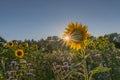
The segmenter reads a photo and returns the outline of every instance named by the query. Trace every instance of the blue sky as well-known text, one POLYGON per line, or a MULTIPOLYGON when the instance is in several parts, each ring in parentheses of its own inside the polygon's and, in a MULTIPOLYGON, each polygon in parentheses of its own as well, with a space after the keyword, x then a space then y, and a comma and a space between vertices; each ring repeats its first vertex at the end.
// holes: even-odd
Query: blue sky
POLYGON ((32 39, 38 40, 42 38, 47 38, 45 37, 56 35, 56 36, 60 36, 63 34, 64 30, 69 22, 78 22, 84 24, 88 26, 88 32, 97 37, 97 36, 115 32, 118 32, 119 34, 120 26, 120 0, 0 0, 0 36, 4 37, 5 39, 9 41, 12 40, 17 40, 32 39))

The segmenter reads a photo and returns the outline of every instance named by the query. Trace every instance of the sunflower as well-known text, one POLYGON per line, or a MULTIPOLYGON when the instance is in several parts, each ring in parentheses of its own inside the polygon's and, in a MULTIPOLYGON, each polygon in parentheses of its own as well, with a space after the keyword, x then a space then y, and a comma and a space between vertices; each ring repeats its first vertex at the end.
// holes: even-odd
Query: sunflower
POLYGON ((15 51, 15 55, 16 57, 21 58, 25 55, 24 54, 23 50, 19 49, 15 51))
POLYGON ((27 42, 24 44, 26 48, 27 46, 28 48, 29 44, 27 42))
POLYGON ((103 36, 99 36, 98 38, 99 40, 103 40, 105 38, 103 36))
POLYGON ((70 22, 72 23, 69 23, 67 28, 64 30, 66 30, 63 35, 63 39, 66 41, 66 45, 71 47, 72 49, 76 49, 77 50, 81 49, 85 47, 83 43, 84 43, 84 40, 85 42, 90 35, 91 34, 87 33, 87 26, 85 25, 79 24, 76 22, 77 23, 70 22))
POLYGON ((23 49, 24 48, 22 44, 19 44, 18 48, 19 46, 19 49, 23 49))
POLYGON ((8 41, 8 46, 12 47, 14 44, 11 40, 9 43, 8 41))

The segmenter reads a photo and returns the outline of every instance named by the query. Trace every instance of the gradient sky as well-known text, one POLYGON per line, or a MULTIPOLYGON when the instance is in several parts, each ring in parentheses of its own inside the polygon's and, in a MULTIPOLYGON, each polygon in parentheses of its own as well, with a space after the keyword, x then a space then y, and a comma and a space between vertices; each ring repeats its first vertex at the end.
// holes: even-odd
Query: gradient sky
POLYGON ((118 32, 119 34, 120 28, 120 0, 0 0, 0 36, 1 36, 7 40, 9 41, 12 40, 19 40, 32 39, 38 40, 42 38, 46 38, 46 37, 55 35, 57 36, 61 36, 63 33, 65 28, 69 22, 78 22, 84 24, 86 24, 88 27, 88 32, 97 37, 97 36, 115 32, 118 32))

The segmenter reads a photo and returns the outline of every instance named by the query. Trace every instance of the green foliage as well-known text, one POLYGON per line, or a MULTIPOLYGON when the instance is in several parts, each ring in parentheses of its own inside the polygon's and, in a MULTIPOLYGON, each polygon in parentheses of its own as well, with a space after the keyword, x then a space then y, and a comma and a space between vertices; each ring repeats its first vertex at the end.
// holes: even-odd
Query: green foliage
POLYGON ((10 47, 11 46, 7 46, 7 43, 2 44, 2 45, 0 48, 0 80, 5 80, 9 79, 11 75, 7 74, 12 72, 14 69, 16 72, 12 77, 19 80, 65 80, 119 80, 120 78, 120 67, 119 69, 120 63, 119 65, 120 59, 120 49, 116 48, 114 44, 110 42, 108 38, 104 37, 95 38, 91 38, 86 42, 84 43, 86 47, 86 49, 81 51, 76 51, 72 49, 67 48, 60 45, 60 41, 58 38, 54 37, 55 38, 49 38, 45 40, 35 41, 33 40, 17 41, 14 40, 14 46, 10 47), (24 57, 20 58, 19 58, 15 56, 15 51, 18 49, 22 49, 24 52, 24 57), (14 61, 17 65, 13 67, 10 66, 14 61), (27 48, 25 45, 25 44, 27 41, 29 45, 27 48))
POLYGON ((91 76, 97 73, 110 71, 110 68, 106 67, 102 67, 100 66, 98 67, 97 67, 94 69, 90 71, 91 75, 91 76))

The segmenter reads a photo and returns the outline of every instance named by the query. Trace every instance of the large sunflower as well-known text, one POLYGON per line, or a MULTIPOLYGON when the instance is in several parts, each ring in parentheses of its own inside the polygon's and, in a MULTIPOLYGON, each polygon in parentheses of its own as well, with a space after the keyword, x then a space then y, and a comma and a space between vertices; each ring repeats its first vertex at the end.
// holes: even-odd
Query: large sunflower
POLYGON ((15 55, 16 57, 21 58, 25 55, 24 54, 23 50, 19 49, 15 51, 15 55))
POLYGON ((88 40, 87 39, 90 35, 91 34, 87 33, 87 26, 85 25, 79 24, 76 22, 77 23, 70 22, 72 23, 69 23, 67 28, 64 30, 66 30, 63 35, 63 39, 66 41, 66 45, 69 46, 74 49, 78 50, 84 48, 84 43, 83 45, 84 41, 88 40))

